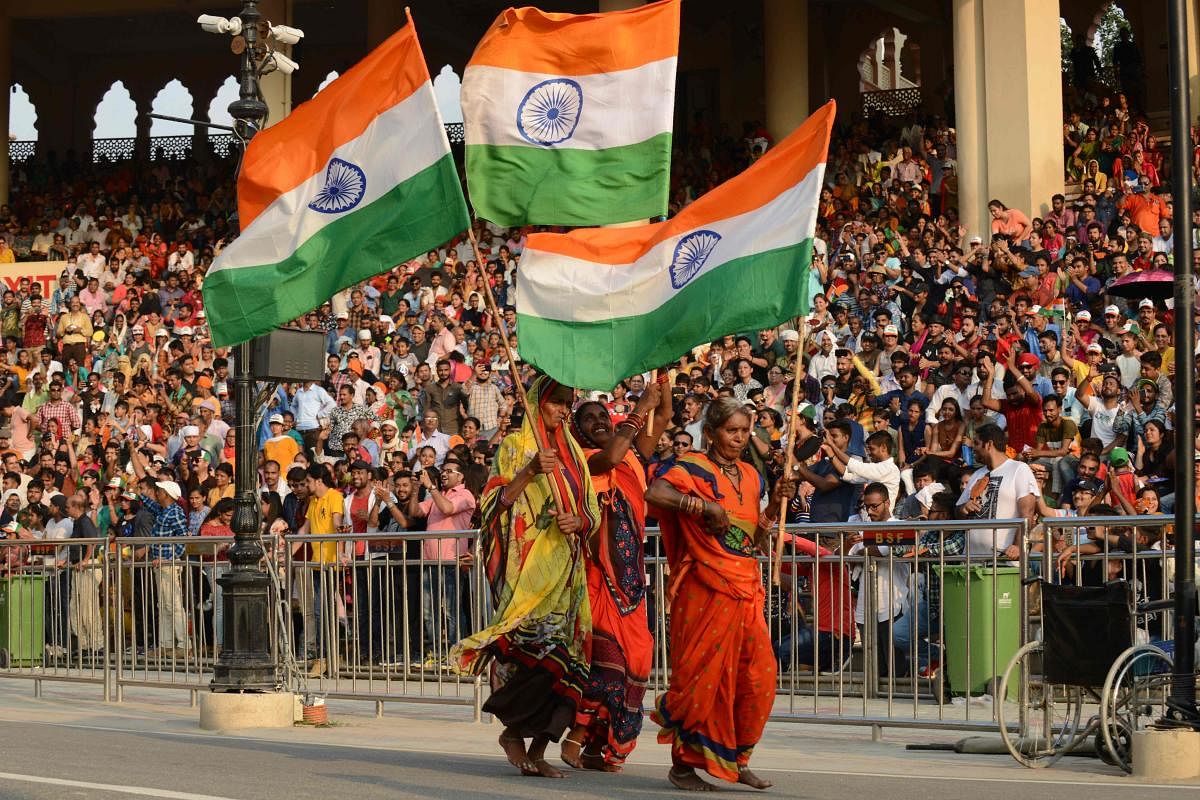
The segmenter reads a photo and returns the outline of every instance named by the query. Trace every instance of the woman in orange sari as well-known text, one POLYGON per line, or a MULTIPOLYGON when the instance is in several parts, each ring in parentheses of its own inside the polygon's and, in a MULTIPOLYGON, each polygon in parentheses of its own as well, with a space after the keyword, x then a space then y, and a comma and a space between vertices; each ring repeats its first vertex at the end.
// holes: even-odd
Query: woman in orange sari
POLYGON ((645 463, 654 451, 655 439, 650 430, 664 430, 671 416, 671 395, 656 382, 649 384, 634 408, 615 428, 608 410, 599 402, 585 402, 574 411, 573 434, 583 447, 601 511, 601 526, 588 543, 587 580, 593 627, 590 650, 590 670, 573 728, 562 746, 562 759, 573 767, 618 772, 635 745, 642 726, 642 708, 653 655, 653 642, 647 617, 643 549, 645 525, 645 463), (647 426, 647 416, 655 411, 655 424, 647 426))
POLYGON ((711 404, 705 418, 704 435, 710 444, 707 452, 684 455, 646 493, 647 502, 656 507, 670 570, 670 681, 667 693, 658 697, 653 717, 661 727, 658 742, 673 746, 669 782, 684 790, 710 790, 714 788, 696 773, 697 767, 720 779, 762 789, 772 785, 749 770, 749 758, 771 711, 775 693, 776 664, 763 610, 764 589, 756 551, 768 551, 781 500, 795 496, 795 480, 778 482, 764 511, 759 514, 763 485, 757 471, 739 459, 749 439, 752 423, 751 415, 733 398, 723 398, 711 404))

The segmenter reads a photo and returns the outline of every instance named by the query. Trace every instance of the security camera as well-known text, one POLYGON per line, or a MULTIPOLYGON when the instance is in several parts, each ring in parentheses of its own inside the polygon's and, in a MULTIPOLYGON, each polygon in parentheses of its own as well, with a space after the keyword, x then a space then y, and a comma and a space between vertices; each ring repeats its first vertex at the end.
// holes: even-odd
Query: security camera
POLYGON ((229 34, 235 36, 240 35, 242 28, 242 21, 236 16, 229 19, 213 15, 203 14, 197 18, 197 22, 205 32, 217 34, 229 34))
POLYGON ((304 36, 304 32, 298 28, 282 25, 274 25, 269 28, 270 36, 282 45, 293 45, 298 43, 304 36))
POLYGON ((279 52, 275 51, 270 56, 275 65, 276 69, 286 75, 290 75, 299 69, 299 64, 295 61, 291 59, 279 52))

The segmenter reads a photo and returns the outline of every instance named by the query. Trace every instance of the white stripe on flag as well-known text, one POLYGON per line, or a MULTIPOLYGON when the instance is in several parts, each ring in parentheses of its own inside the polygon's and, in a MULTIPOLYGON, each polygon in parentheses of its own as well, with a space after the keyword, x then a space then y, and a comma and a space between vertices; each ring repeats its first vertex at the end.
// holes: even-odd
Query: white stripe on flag
MULTIPOLYGON (((672 130, 676 59, 672 57, 627 70, 578 76, 563 76, 541 73, 532 73, 490 66, 469 66, 464 73, 462 89, 466 145, 515 145, 529 147, 542 147, 522 136, 518 126, 518 110, 526 96, 536 102, 539 93, 531 91, 544 81, 564 80, 578 84, 582 107, 574 133, 559 144, 558 148, 596 150, 638 143, 672 130)), ((567 86, 567 101, 575 103, 567 86)))
POLYGON ((658 243, 632 264, 610 265, 527 248, 520 262, 518 294, 521 314, 563 321, 598 322, 620 317, 637 316, 653 312, 679 291, 672 286, 669 269, 677 241, 696 230, 713 230, 722 237, 708 260, 689 283, 737 258, 797 244, 813 235, 825 165, 821 163, 799 182, 764 205, 740 215, 705 223, 658 243))
POLYGON ((304 182, 276 198, 220 256, 209 271, 278 263, 291 255, 303 244, 328 225, 368 205, 450 152, 438 112, 431 83, 427 80, 419 89, 375 118, 360 135, 337 148, 332 155, 358 166, 366 175, 366 191, 360 202, 343 213, 321 213, 308 207, 326 181, 326 165, 304 182))

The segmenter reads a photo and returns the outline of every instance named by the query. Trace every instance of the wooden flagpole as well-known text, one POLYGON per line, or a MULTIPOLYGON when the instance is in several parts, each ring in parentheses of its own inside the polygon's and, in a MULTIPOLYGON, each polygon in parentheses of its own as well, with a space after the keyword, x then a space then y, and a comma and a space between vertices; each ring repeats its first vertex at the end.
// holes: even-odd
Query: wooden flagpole
MULTIPOLYGON (((793 367, 793 382, 790 412, 788 419, 787 450, 782 481, 791 479, 795 462, 795 450, 797 427, 797 418, 800 394, 799 370, 807 343, 808 333, 808 323, 807 316, 799 318, 799 333, 800 337, 793 367)), ((771 569, 772 584, 778 586, 781 580, 781 561, 783 553, 788 498, 781 499, 778 522, 779 527, 774 548, 771 569)))
MULTIPOLYGON (((481 255, 473 227, 469 226, 467 230, 468 239, 471 244, 482 286, 482 292, 489 310, 493 315, 500 330, 502 341, 513 382, 514 393, 522 406, 525 417, 529 419, 533 428, 538 449, 544 449, 546 445, 537 434, 537 427, 531 414, 537 412, 537 409, 531 409, 519 375, 519 369, 509 342, 509 334, 505 326, 503 317, 499 310, 484 268, 485 262, 481 255)), ((548 480, 556 508, 561 510, 570 507, 562 502, 555 480, 548 480)))

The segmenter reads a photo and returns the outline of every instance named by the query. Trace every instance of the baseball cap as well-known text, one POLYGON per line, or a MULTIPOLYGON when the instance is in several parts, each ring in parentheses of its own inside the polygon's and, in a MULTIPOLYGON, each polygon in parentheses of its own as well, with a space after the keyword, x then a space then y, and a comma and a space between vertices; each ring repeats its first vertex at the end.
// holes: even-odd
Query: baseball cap
POLYGON ((1026 267, 1019 273, 1019 277, 1023 278, 1032 277, 1037 277, 1039 273, 1036 267, 1026 267))
POLYGON ((1097 342, 1092 342, 1094 343, 1089 344, 1086 351, 1091 352, 1103 353, 1104 351, 1103 347, 1097 342))
POLYGON ((182 326, 176 331, 177 335, 182 336, 189 335, 193 335, 193 329, 189 326, 182 326))
POLYGON ((898 328, 894 325, 886 325, 882 330, 882 334, 886 336, 889 335, 898 335, 898 328))
POLYGON ((352 470, 372 470, 371 465, 362 459, 358 459, 351 463, 350 468, 352 470))
POLYGON ((1090 322, 1092 318, 1091 313, 1087 310, 1081 310, 1076 316, 1076 321, 1081 321, 1090 322))
POLYGON ((969 243, 973 244, 978 243, 982 243, 982 237, 978 235, 970 236, 969 243))
POLYGON ((196 385, 202 387, 211 389, 213 386, 213 382, 212 378, 206 375, 200 375, 196 380, 196 385))
POLYGON ((1130 461, 1130 457, 1128 451, 1122 447, 1114 447, 1109 454, 1109 463, 1115 467, 1120 467, 1128 465, 1130 461))
POLYGON ((131 333, 144 333, 144 328, 140 325, 134 325, 131 329, 131 333))
POLYGON ((371 331, 367 329, 361 329, 358 333, 358 338, 361 340, 367 340, 371 339, 372 335, 371 331))
POLYGON ((269 424, 284 424, 284 417, 280 414, 272 414, 268 419, 269 424))
POLYGON ((156 332, 155 337, 168 337, 169 335, 168 331, 164 328, 159 328, 156 332))
POLYGON ((1095 494, 1099 492, 1102 487, 1102 485, 1100 481, 1096 479, 1083 479, 1078 482, 1074 491, 1086 491, 1095 494))
POLYGON ((10 533, 15 532, 19 529, 19 523, 16 519, 12 519, 3 526, 3 530, 10 533))
POLYGON ((107 486, 109 488, 122 488, 122 482, 120 478, 114 477, 108 481, 107 486))
POLYGON ((186 437, 189 436, 199 436, 199 428, 194 425, 188 425, 182 427, 180 432, 182 436, 186 437))
POLYGON ((1022 367, 1029 366, 1036 367, 1040 366, 1040 359, 1031 353, 1023 353, 1018 359, 1018 365, 1022 367))
POLYGON ((1154 305, 1153 301, 1148 298, 1145 298, 1140 301, 1138 305, 1139 309, 1142 308, 1149 308, 1153 309, 1154 305))
POLYGON ((174 500, 178 500, 180 498, 182 493, 179 484, 174 481, 166 480, 168 481, 159 481, 155 483, 155 486, 163 491, 174 500))
POLYGON ((137 493, 130 491, 124 491, 121 495, 122 499, 133 500, 140 499, 137 493))
POLYGON ((1104 312, 1105 316, 1115 315, 1116 316, 1120 316, 1120 309, 1115 305, 1109 305, 1105 307, 1104 312))
POLYGON ((1033 316, 1037 315, 1042 311, 1042 307, 1039 305, 1034 305, 1030 307, 1025 312, 1027 316, 1033 316))
POLYGON ((348 320, 348 314, 344 312, 341 312, 336 315, 336 319, 341 320, 348 320))

